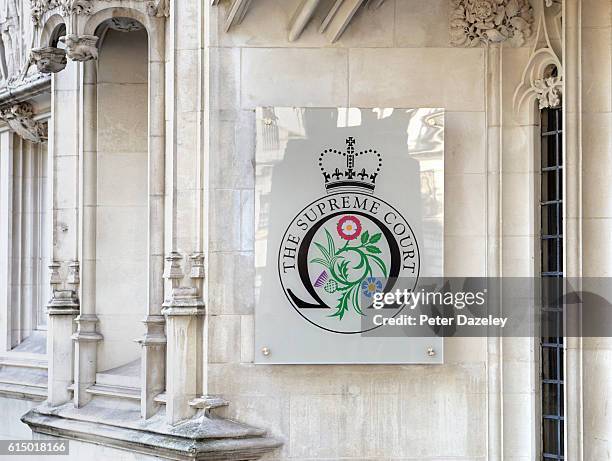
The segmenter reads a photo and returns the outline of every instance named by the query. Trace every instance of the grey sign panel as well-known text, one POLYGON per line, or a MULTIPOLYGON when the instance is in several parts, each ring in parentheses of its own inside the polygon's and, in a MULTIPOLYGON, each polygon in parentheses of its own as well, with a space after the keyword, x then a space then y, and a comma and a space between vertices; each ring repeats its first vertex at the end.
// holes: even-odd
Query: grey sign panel
MULTIPOLYGON (((443 340, 439 338, 387 337, 371 330, 373 322, 363 322, 377 311, 371 305, 376 294, 401 288, 418 289, 420 277, 443 277, 444 193, 444 110, 437 108, 400 109, 394 108, 266 108, 257 108, 255 228, 256 267, 255 362, 270 364, 372 364, 443 363, 443 340)), ((398 316, 403 308, 397 306, 398 316)))

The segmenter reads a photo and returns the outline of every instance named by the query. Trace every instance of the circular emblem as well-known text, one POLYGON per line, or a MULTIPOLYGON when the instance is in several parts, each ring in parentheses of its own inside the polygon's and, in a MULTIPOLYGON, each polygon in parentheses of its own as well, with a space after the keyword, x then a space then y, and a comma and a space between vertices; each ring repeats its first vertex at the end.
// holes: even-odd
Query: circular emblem
MULTIPOLYGON (((312 324, 327 331, 345 334, 357 334, 377 328, 368 320, 373 314, 373 303, 378 294, 399 289, 414 289, 418 280, 420 264, 418 243, 410 225, 397 209, 373 194, 375 181, 381 166, 380 154, 372 150, 365 152, 374 158, 373 172, 369 173, 365 167, 361 172, 355 168, 355 157, 364 153, 354 153, 354 139, 347 140, 347 152, 325 151, 320 155, 319 164, 326 180, 325 185, 328 195, 315 200, 300 211, 290 223, 282 239, 278 256, 278 272, 283 291, 299 315, 312 324), (346 158, 346 168, 337 168, 329 175, 324 164, 326 154, 346 158)), ((396 311, 393 316, 400 313, 404 306, 388 306, 396 311)))

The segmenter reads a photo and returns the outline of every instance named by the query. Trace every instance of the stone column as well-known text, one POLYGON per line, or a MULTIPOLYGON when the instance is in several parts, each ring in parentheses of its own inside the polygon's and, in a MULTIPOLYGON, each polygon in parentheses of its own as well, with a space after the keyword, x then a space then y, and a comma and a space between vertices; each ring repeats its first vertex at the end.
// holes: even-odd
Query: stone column
POLYGON ((197 289, 193 287, 182 287, 178 285, 184 276, 181 266, 182 257, 176 252, 168 256, 165 277, 173 283, 169 299, 165 301, 162 313, 166 316, 167 352, 166 413, 168 424, 174 424, 195 414, 195 410, 188 403, 198 395, 201 380, 199 363, 202 351, 202 318, 204 306, 197 289))
MULTIPOLYGON (((563 5, 564 44, 563 59, 564 68, 563 83, 563 90, 564 172, 564 227, 563 231, 564 239, 565 263, 564 272, 566 277, 577 281, 582 275, 582 260, 583 248, 582 225, 582 149, 580 138, 581 75, 580 62, 580 0, 564 0, 563 5)), ((565 351, 565 388, 566 400, 565 405, 566 443, 565 458, 578 461, 583 461, 583 426, 582 339, 578 337, 567 337, 565 351)), ((579 320, 575 318, 566 318, 566 322, 579 320)))
POLYGON ((167 420, 171 424, 193 415, 195 411, 188 403, 191 399, 203 393, 203 357, 202 316, 204 307, 202 286, 203 274, 203 229, 202 216, 203 210, 202 99, 202 68, 203 56, 201 3, 172 2, 167 26, 166 53, 168 65, 168 82, 166 94, 167 145, 166 152, 166 246, 168 254, 165 275, 167 282, 163 313, 166 317, 167 347, 167 420))
MULTIPOLYGON (((486 48, 486 79, 487 153, 487 277, 501 277, 501 257, 500 253, 501 243, 501 183, 500 179, 501 171, 501 102, 500 98, 501 72, 501 49, 499 45, 491 45, 486 48)), ((488 423, 488 459, 495 461, 502 459, 502 429, 501 338, 492 333, 487 339, 488 423)))
POLYGON ((8 129, 0 134, 0 251, 0 304, 4 310, 3 315, 0 315, 0 352, 5 352, 10 349, 8 334, 10 322, 11 290, 11 234, 13 206, 13 134, 8 129))
POLYGON ((47 347, 48 361, 48 403, 52 406, 60 405, 69 401, 71 397, 68 387, 73 383, 73 351, 71 338, 74 328, 74 320, 79 311, 78 297, 73 289, 60 289, 61 281, 58 263, 51 263, 50 268, 50 281, 52 288, 52 297, 48 305, 47 311, 49 316, 48 325, 47 347))
POLYGON ((165 83, 164 16, 156 16, 154 11, 150 11, 153 15, 148 25, 149 39, 149 104, 148 147, 149 187, 148 252, 149 250, 148 267, 147 313, 144 320, 145 328, 144 337, 138 342, 142 345, 141 378, 141 414, 143 418, 148 418, 157 412, 158 404, 153 399, 165 389, 166 339, 164 331, 165 319, 161 312, 164 295, 164 211, 165 177, 165 83))
POLYGON ((52 296, 48 306, 49 319, 48 332, 48 357, 49 363, 48 400, 51 405, 60 405, 70 400, 69 386, 73 380, 73 345, 71 337, 74 328, 73 321, 79 312, 78 287, 79 282, 78 265, 78 145, 78 126, 79 114, 76 110, 79 94, 79 81, 78 68, 75 63, 68 63, 64 72, 52 76, 52 109, 53 115, 49 123, 49 183, 52 200, 52 214, 51 276, 52 296))
POLYGON ((89 61, 80 65, 82 86, 80 105, 82 112, 82 122, 79 126, 83 140, 79 150, 79 155, 81 168, 79 172, 80 222, 79 244, 80 258, 83 264, 83 279, 81 285, 81 312, 76 320, 78 327, 73 337, 75 341, 75 380, 74 403, 78 408, 84 405, 92 398, 85 390, 94 383, 97 370, 97 343, 103 338, 96 330, 98 319, 96 315, 96 241, 97 189, 97 75, 95 62, 89 61))

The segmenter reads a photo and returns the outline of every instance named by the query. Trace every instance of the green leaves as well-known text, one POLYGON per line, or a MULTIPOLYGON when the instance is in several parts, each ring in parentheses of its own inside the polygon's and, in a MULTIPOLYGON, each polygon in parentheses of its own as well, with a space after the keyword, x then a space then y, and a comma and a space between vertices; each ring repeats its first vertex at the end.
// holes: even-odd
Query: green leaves
POLYGON ((368 252, 372 254, 382 254, 381 250, 376 246, 374 244, 378 242, 381 238, 383 234, 379 233, 375 234, 370 237, 369 232, 365 231, 362 235, 361 239, 361 243, 364 248, 368 252))
POLYGON ((362 246, 371 245, 376 243, 381 239, 382 235, 381 233, 377 233, 371 236, 367 230, 362 234, 361 239, 361 244, 362 246))
POLYGON ((337 258, 335 243, 334 244, 333 238, 326 228, 325 230, 327 241, 327 248, 321 244, 317 242, 313 242, 314 244, 319 250, 324 259, 319 258, 313 259, 309 262, 321 264, 327 268, 331 270, 337 258))
POLYGON ((344 260, 338 265, 340 274, 341 274, 344 279, 348 279, 348 266, 349 262, 348 260, 344 260))
POLYGON ((323 265, 328 269, 331 277, 337 284, 337 292, 340 294, 335 312, 329 317, 337 317, 340 321, 349 310, 349 305, 358 315, 365 315, 360 306, 360 290, 361 284, 365 277, 373 275, 373 267, 378 267, 385 277, 387 277, 387 270, 386 265, 382 258, 376 255, 382 254, 381 250, 376 244, 382 239, 382 233, 371 234, 366 230, 362 233, 359 241, 348 241, 341 247, 337 249, 332 236, 328 230, 324 229, 327 245, 316 242, 312 242, 320 253, 321 257, 314 258, 309 262, 323 265), (351 258, 347 257, 347 252, 355 252, 359 257, 359 263, 351 265, 351 258))
POLYGON ((387 277, 387 273, 386 266, 383 260, 380 258, 371 254, 369 256, 374 262, 381 270, 383 273, 384 277, 387 277))
POLYGON ((324 258, 329 262, 330 258, 331 260, 330 254, 327 249, 320 244, 316 242, 314 242, 314 244, 321 252, 324 258))
POLYGON ((325 229, 328 245, 328 251, 330 255, 334 255, 335 257, 336 251, 335 244, 331 235, 328 231, 329 230, 325 229))

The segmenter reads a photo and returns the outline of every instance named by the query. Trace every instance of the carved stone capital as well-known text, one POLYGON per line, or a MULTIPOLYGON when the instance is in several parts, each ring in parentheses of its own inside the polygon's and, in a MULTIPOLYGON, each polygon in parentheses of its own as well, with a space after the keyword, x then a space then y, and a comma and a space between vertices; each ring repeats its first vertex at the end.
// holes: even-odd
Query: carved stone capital
POLYGON ((533 81, 533 89, 539 102, 539 109, 559 107, 561 101, 562 77, 548 77, 533 81))
POLYGON ((166 344, 165 327, 165 317, 162 315, 149 315, 142 321, 145 325, 145 332, 143 338, 136 340, 142 347, 158 347, 166 344))
POLYGON ((70 34, 59 38, 66 45, 67 55, 71 60, 76 61, 85 62, 83 61, 96 60, 98 57, 98 52, 96 45, 98 37, 91 35, 83 35, 79 36, 74 34, 70 34))
POLYGON ((469 46, 473 47, 482 44, 498 43, 507 41, 514 46, 521 46, 532 33, 531 26, 534 20, 532 8, 527 0, 451 0, 452 8, 450 19, 450 43, 455 46, 469 46))
POLYGON ((146 6, 147 12, 149 16, 158 17, 169 17, 169 11, 170 9, 169 0, 148 0, 146 6))
POLYGON ((81 314, 74 320, 77 324, 77 331, 72 335, 72 339, 78 342, 96 342, 102 340, 103 336, 95 330, 99 320, 95 314, 81 314))
POLYGON ((30 4, 31 18, 35 26, 40 26, 42 16, 47 12, 59 8, 60 14, 64 17, 69 17, 74 14, 83 14, 87 15, 91 14, 93 0, 30 0, 30 4))
POLYGON ((43 47, 41 48, 36 48, 31 50, 30 55, 31 61, 36 65, 39 72, 44 73, 57 73, 64 69, 67 63, 66 50, 53 47, 43 47))
POLYGON ((56 0, 30 0, 30 5, 31 19, 35 26, 39 26, 41 19, 42 15, 48 11, 56 7, 58 4, 56 0))
POLYGON ((78 297, 74 290, 53 290, 52 296, 47 305, 47 311, 49 315, 73 315, 78 314, 80 309, 78 297))
POLYGON ((46 123, 42 123, 33 119, 33 111, 32 107, 29 103, 23 102, 0 108, 0 119, 4 120, 9 126, 14 131, 23 138, 32 142, 39 143, 43 142, 47 140, 47 127, 46 123))

